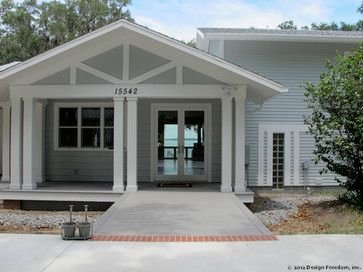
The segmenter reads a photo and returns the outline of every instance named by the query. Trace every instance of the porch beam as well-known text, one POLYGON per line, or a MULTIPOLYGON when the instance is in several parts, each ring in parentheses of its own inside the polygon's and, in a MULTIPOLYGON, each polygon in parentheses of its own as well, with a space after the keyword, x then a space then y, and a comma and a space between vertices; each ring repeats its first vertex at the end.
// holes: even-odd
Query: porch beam
POLYGON ((109 84, 103 85, 68 85, 50 86, 46 85, 38 86, 25 86, 15 85, 11 86, 12 90, 11 97, 34 97, 47 99, 68 98, 101 98, 126 97, 130 95, 123 95, 115 94, 116 89, 121 88, 137 88, 137 93, 132 95, 132 97, 141 98, 170 98, 175 99, 180 98, 201 99, 205 98, 212 99, 219 99, 227 95, 228 91, 228 86, 222 85, 189 85, 167 84, 163 85, 147 84, 109 84))
POLYGON ((1 102, 0 107, 1 105, 2 111, 2 176, 1 181, 5 182, 9 182, 10 180, 10 120, 11 116, 10 111, 10 103, 8 102, 1 102))
POLYGON ((23 121, 24 119, 23 142, 23 182, 22 189, 27 190, 31 190, 36 188, 36 179, 35 181, 36 165, 35 161, 36 159, 36 144, 37 144, 36 139, 36 98, 24 98, 24 114, 23 121))
POLYGON ((222 137, 222 155, 221 162, 222 160, 221 188, 221 192, 232 192, 232 97, 231 93, 221 99, 222 103, 222 133, 221 131, 222 137))
POLYGON ((131 97, 133 98, 127 98, 127 184, 126 191, 133 192, 137 191, 138 187, 137 186, 137 128, 138 124, 137 119, 137 98, 131 97))
POLYGON ((124 98, 119 98, 114 100, 114 149, 113 154, 114 158, 113 167, 114 174, 113 181, 114 182, 113 187, 114 192, 124 192, 124 102, 124 98))
POLYGON ((9 189, 17 190, 21 189, 22 181, 22 145, 23 147, 22 140, 22 130, 23 132, 22 124, 23 120, 22 113, 22 98, 11 98, 11 111, 12 109, 11 116, 11 165, 10 180, 10 184, 9 189))
POLYGON ((235 153, 234 151, 235 156, 234 163, 235 163, 234 168, 235 173, 234 174, 234 192, 246 192, 245 171, 245 107, 246 91, 247 91, 245 86, 241 86, 236 88, 234 96, 235 105, 234 109, 235 109, 234 119, 235 123, 234 130, 235 133, 234 138, 234 147, 235 153))

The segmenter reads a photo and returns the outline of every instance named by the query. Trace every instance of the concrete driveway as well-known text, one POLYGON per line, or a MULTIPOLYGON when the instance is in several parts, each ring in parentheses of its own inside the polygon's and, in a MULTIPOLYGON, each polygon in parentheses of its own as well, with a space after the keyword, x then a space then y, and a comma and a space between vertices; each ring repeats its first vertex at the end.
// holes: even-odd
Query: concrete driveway
POLYGON ((167 271, 209 272, 214 271, 251 271, 256 272, 275 271, 279 272, 288 271, 349 271, 344 266, 350 267, 350 271, 362 271, 363 265, 363 235, 331 235, 279 236, 277 241, 212 243, 160 243, 102 242, 88 241, 76 242, 62 241, 58 235, 38 235, 0 234, 0 272, 9 272, 23 271, 32 272, 46 271, 89 272, 125 271, 129 272, 136 271, 158 272, 167 271), (294 266, 306 267, 304 269, 294 270, 294 266), (326 268, 326 266, 334 266, 335 268, 326 268))
POLYGON ((126 235, 134 237, 162 237, 166 236, 174 241, 182 236, 199 238, 206 237, 211 237, 211 241, 215 241, 212 238, 232 236, 238 237, 249 236, 259 237, 268 236, 273 237, 271 233, 261 222, 234 194, 215 192, 172 192, 150 191, 141 191, 134 193, 124 194, 106 213, 102 215, 95 227, 95 235, 99 237, 103 235, 118 236, 125 237, 126 235))

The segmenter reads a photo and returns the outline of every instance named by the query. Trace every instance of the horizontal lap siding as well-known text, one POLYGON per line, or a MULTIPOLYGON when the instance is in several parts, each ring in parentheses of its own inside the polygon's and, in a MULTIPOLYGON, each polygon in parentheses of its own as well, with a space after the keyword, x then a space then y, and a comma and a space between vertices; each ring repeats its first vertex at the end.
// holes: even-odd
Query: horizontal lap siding
POLYGON ((315 164, 313 150, 314 152, 314 138, 310 135, 305 132, 300 132, 299 139, 300 137, 300 161, 309 163, 309 167, 304 170, 301 164, 300 171, 300 184, 311 185, 336 185, 335 176, 333 173, 327 173, 320 176, 320 172, 324 165, 323 163, 315 164))
POLYGON ((113 151, 54 151, 54 102, 68 102, 66 101, 50 101, 50 99, 46 109, 46 130, 45 153, 45 173, 47 181, 113 181, 113 151))
MULTIPOLYGON (((47 181, 113 181, 113 151, 58 151, 54 150, 54 103, 59 102, 68 102, 66 101, 58 101, 52 100, 47 104, 46 113, 46 130, 45 153, 45 172, 47 181)), ((221 111, 220 102, 216 100, 157 100, 140 99, 138 102, 138 181, 145 182, 150 181, 150 153, 151 103, 212 103, 212 181, 220 182, 221 164, 220 158, 221 154, 221 111)))
MULTIPOLYGON (((341 52, 351 50, 353 46, 346 44, 302 43, 298 43, 251 41, 225 41, 224 47, 225 49, 224 55, 225 59, 276 81, 289 88, 289 92, 278 95, 265 102, 261 110, 255 111, 258 106, 252 103, 247 103, 246 108, 246 144, 250 146, 250 163, 248 177, 250 186, 263 185, 258 183, 257 176, 258 171, 257 167, 258 155, 258 123, 284 123, 303 124, 303 116, 308 113, 304 101, 304 91, 301 86, 304 81, 318 82, 320 73, 324 71, 326 60, 334 58, 338 50, 341 52)), ((313 142, 307 142, 300 145, 300 164, 306 159, 313 158, 310 151, 313 146, 313 142)), ((308 173, 310 179, 317 179, 316 171, 315 170, 308 173)), ((329 178, 325 179, 325 183, 334 181, 331 174, 329 178)), ((299 173, 302 176, 302 168, 299 173)))

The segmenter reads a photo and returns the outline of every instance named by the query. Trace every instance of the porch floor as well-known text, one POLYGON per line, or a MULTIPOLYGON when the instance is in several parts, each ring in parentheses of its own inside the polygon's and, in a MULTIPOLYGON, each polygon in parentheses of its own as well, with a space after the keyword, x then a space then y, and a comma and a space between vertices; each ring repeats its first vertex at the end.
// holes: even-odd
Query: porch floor
POLYGON ((137 237, 146 236, 150 237, 170 235, 175 237, 181 235, 212 236, 226 236, 230 235, 239 236, 243 235, 262 236, 271 236, 272 234, 250 210, 232 193, 208 192, 179 192, 139 191, 135 193, 126 193, 107 211, 101 217, 95 225, 95 236, 102 240, 102 235, 115 236, 130 236, 137 237))

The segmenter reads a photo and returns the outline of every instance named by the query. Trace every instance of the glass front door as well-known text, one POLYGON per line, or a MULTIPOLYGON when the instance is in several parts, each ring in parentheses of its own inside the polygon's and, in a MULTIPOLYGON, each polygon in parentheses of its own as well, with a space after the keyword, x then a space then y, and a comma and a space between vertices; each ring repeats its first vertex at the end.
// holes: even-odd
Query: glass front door
POLYGON ((207 181, 206 160, 206 140, 208 135, 206 128, 206 116, 207 110, 188 104, 188 106, 160 106, 155 110, 156 120, 156 129, 155 139, 156 143, 155 150, 156 160, 155 179, 159 180, 184 181, 201 180, 207 181))
POLYGON ((183 165, 184 175, 193 176, 203 176, 205 173, 205 144, 204 115, 204 111, 184 111, 184 128, 183 161, 183 165))

